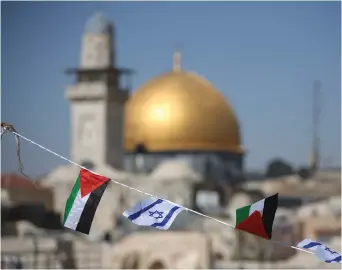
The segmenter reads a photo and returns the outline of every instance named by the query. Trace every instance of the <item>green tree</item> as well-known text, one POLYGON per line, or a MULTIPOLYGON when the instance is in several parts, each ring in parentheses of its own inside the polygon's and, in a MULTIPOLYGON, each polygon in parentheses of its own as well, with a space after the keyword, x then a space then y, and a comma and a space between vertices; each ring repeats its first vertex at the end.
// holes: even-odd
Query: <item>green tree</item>
POLYGON ((266 177, 278 177, 283 176, 290 175, 294 173, 294 171, 291 165, 287 162, 280 158, 276 158, 274 159, 273 159, 268 163, 266 171, 266 177))

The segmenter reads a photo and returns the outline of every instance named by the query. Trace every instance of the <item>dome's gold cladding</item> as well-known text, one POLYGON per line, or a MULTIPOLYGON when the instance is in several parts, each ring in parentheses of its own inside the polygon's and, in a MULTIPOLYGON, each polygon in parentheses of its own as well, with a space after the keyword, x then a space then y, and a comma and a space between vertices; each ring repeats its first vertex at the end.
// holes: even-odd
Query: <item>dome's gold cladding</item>
POLYGON ((203 78, 192 73, 186 72, 181 72, 180 64, 175 66, 175 71, 163 74, 142 85, 132 96, 126 105, 125 118, 125 141, 124 146, 126 151, 133 151, 138 144, 144 144, 148 151, 188 151, 194 150, 217 151, 228 151, 238 153, 244 152, 240 145, 240 135, 238 122, 232 109, 223 96, 207 81, 203 78))

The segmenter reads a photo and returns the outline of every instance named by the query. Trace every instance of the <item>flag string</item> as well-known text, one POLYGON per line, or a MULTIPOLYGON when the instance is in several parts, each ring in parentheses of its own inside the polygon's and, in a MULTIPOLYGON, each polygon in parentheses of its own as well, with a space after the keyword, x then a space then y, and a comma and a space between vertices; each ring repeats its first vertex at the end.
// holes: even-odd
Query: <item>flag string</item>
MULTIPOLYGON (((110 179, 112 182, 121 186, 137 192, 145 195, 159 199, 161 199, 167 202, 171 203, 180 207, 187 211, 203 217, 209 219, 226 226, 233 228, 235 228, 235 226, 218 219, 215 218, 196 211, 192 209, 183 206, 162 198, 160 198, 154 195, 138 189, 132 187, 124 184, 120 182, 110 179)), ((98 173, 94 172, 87 168, 51 150, 29 139, 24 136, 13 130, 8 131, 28 142, 64 160, 72 164, 88 171, 94 174, 99 175, 98 173)), ((314 253, 312 252, 295 246, 278 241, 270 239, 269 241, 270 241, 277 244, 288 247, 314 255, 314 253)))

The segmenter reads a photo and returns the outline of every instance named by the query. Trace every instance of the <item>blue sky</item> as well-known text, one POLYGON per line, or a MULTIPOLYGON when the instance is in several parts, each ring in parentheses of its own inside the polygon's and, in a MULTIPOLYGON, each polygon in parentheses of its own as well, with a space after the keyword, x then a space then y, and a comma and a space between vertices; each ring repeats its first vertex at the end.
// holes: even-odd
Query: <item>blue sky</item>
MULTIPOLYGON (((86 21, 94 12, 101 11, 116 25, 117 64, 135 69, 134 88, 153 77, 171 68, 173 51, 176 46, 181 46, 183 55, 183 68, 195 71, 208 79, 229 99, 241 123, 244 147, 248 150, 246 164, 248 169, 263 169, 272 157, 281 157, 288 160, 296 166, 307 163, 311 145, 311 108, 313 80, 319 79, 323 82, 322 93, 321 136, 323 162, 330 165, 340 165, 341 135, 341 92, 340 17, 341 11, 340 2, 169 2, 53 2, 2 2, 2 120, 12 123, 25 136, 65 156, 69 156, 69 105, 64 98, 65 87, 73 81, 62 72, 69 67, 77 67, 80 60, 80 42, 86 21)), ((22 146, 24 167, 29 174, 38 175, 49 171, 56 166, 66 162, 23 141, 22 146)), ((2 171, 16 171, 15 145, 13 137, 8 135, 2 141, 2 171)))

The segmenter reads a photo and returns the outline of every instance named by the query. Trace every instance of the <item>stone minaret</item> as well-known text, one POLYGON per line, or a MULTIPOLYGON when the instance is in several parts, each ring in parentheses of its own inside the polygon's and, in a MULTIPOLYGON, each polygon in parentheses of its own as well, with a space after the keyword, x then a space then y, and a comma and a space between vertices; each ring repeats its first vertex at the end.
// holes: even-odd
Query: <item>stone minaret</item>
POLYGON ((107 21, 101 13, 95 13, 87 23, 82 41, 80 68, 72 69, 68 69, 67 73, 76 74, 76 84, 67 88, 66 93, 66 98, 70 101, 71 107, 71 151, 70 155, 72 160, 82 165, 90 167, 100 164, 106 164, 118 169, 123 168, 123 131, 124 107, 129 95, 129 91, 128 87, 121 87, 119 83, 122 74, 131 74, 130 69, 119 69, 115 67, 114 30, 113 25, 107 21))

